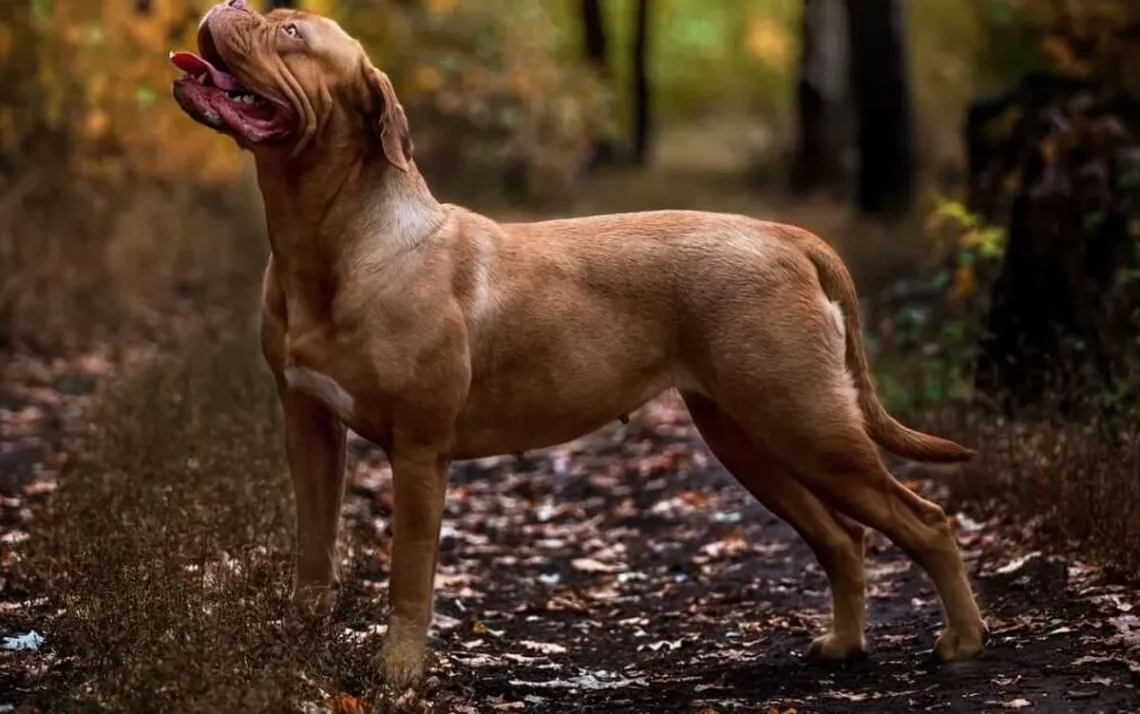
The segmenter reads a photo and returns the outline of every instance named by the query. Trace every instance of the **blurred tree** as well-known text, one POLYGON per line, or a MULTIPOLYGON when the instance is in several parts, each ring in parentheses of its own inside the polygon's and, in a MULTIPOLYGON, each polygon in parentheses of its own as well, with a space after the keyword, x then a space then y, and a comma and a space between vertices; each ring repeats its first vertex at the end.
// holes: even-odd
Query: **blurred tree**
POLYGON ((903 3, 899 0, 846 0, 851 53, 851 78, 858 124, 857 135, 859 161, 857 204, 864 213, 882 216, 899 215, 910 209, 914 202, 916 165, 911 102, 905 57, 903 3))
POLYGON ((631 141, 632 159, 635 164, 643 165, 648 162, 651 149, 652 131, 651 91, 648 69, 650 22, 649 0, 638 0, 636 5, 635 26, 635 39, 633 44, 632 67, 632 112, 631 141))
MULTIPOLYGON (((604 87, 611 88, 614 74, 609 66, 607 33, 604 15, 599 0, 581 0, 581 15, 585 53, 587 62, 596 74, 604 87)), ((614 158, 614 149, 612 139, 604 134, 599 137, 587 159, 587 169, 591 169, 603 164, 612 162, 614 158)))
POLYGON ((340 0, 338 18, 367 48, 373 60, 389 72, 412 122, 417 165, 440 195, 463 196, 466 200, 559 201, 568 196, 581 176, 583 165, 606 122, 599 74, 582 60, 580 3, 508 0, 395 2, 371 0, 340 0))
POLYGON ((847 21, 843 0, 804 0, 801 28, 801 53, 797 95, 798 141, 792 169, 791 181, 793 190, 799 193, 811 192, 824 186, 839 187, 843 180, 842 157, 848 147, 849 99, 849 75, 847 21))
POLYGON ((605 24, 605 19, 600 6, 600 0, 581 0, 581 13, 583 28, 585 49, 587 60, 602 76, 607 77, 611 74, 609 67, 607 52, 607 34, 605 24))

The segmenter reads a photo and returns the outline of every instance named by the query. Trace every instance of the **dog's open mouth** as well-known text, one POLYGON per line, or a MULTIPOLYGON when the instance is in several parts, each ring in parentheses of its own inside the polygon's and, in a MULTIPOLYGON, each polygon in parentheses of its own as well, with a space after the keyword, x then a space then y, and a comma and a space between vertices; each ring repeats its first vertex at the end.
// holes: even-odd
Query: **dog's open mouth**
POLYGON ((198 34, 198 53, 183 51, 170 52, 170 61, 186 74, 174 82, 173 93, 183 110, 195 120, 216 130, 243 138, 253 143, 263 143, 283 138, 289 133, 291 122, 288 108, 243 86, 230 70, 216 48, 208 23, 204 23, 198 34))

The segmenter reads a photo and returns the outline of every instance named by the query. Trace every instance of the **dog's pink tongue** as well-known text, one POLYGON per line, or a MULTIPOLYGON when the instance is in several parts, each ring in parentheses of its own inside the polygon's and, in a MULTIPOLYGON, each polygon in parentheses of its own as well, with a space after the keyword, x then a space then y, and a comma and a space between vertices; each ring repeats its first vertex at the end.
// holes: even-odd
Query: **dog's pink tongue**
POLYGON ((200 56, 191 52, 179 51, 170 53, 170 61, 181 70, 196 77, 204 73, 208 73, 214 85, 223 90, 240 90, 241 86, 233 76, 216 68, 200 56))

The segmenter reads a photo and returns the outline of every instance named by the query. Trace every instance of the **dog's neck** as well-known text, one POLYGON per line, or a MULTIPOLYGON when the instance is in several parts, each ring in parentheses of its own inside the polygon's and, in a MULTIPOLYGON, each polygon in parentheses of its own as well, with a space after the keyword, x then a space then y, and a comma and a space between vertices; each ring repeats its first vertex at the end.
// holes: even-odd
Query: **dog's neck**
POLYGON ((271 250, 277 274, 286 292, 309 304, 310 308, 323 313, 343 275, 366 254, 370 261, 381 261, 414 247, 430 237, 444 221, 445 210, 433 196, 413 163, 406 173, 378 158, 362 154, 339 161, 329 160, 314 162, 276 156, 256 156, 258 180, 265 207, 271 250))

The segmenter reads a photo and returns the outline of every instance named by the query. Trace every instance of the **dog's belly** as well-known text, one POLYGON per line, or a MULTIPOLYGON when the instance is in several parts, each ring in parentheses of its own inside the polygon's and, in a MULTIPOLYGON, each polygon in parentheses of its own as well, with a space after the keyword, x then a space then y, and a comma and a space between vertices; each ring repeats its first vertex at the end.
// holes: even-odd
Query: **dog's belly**
POLYGON ((456 459, 466 459, 505 454, 514 454, 552 446, 569 441, 591 432, 632 412, 663 391, 675 385, 668 375, 656 375, 652 378, 622 385, 602 384, 599 389, 577 394, 550 394, 528 398, 518 393, 482 394, 474 392, 458 422, 456 459))
POLYGON ((549 447, 569 441, 596 430, 634 410, 647 400, 636 403, 632 403, 625 409, 616 409, 600 412, 569 414, 552 412, 543 414, 536 413, 528 418, 510 419, 501 419, 496 423, 484 422, 461 430, 458 435, 458 442, 454 458, 462 460, 506 454, 520 454, 527 451, 549 447))

